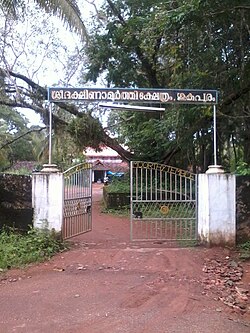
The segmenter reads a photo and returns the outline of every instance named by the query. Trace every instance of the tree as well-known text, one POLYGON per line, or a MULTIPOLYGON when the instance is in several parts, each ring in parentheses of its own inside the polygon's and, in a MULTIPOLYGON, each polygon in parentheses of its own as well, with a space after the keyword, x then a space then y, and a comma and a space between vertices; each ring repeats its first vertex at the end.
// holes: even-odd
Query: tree
POLYGON ((27 126, 28 122, 25 118, 14 110, 10 108, 5 106, 1 106, 0 109, 0 169, 4 169, 12 165, 15 161, 22 160, 36 160, 33 149, 32 133, 36 132, 40 132, 46 128, 28 128, 27 126))
MULTIPOLYGON (((196 88, 218 89, 220 93, 220 102, 218 108, 218 161, 229 168, 232 164, 232 160, 250 162, 249 112, 249 48, 247 47, 249 39, 249 8, 248 1, 233 0, 225 4, 220 1, 180 0, 164 2, 156 0, 144 0, 139 3, 131 0, 107 0, 93 27, 88 46, 89 65, 82 74, 82 81, 97 81, 102 75, 106 76, 107 85, 123 87, 196 88)), ((108 123, 108 128, 103 128, 91 107, 82 106, 61 102, 56 105, 60 112, 53 110, 54 128, 64 126, 75 138, 81 148, 87 145, 92 145, 98 150, 98 143, 104 143, 118 152, 126 160, 138 158, 167 163, 181 167, 198 166, 199 170, 206 170, 207 166, 212 163, 212 135, 213 131, 212 112, 210 107, 190 107, 168 106, 163 114, 156 113, 152 114, 126 112, 112 113, 108 123), (129 149, 124 149, 120 144, 124 142, 129 149)), ((0 101, 4 105, 11 107, 28 107, 40 114, 46 119, 48 111, 44 103, 48 93, 44 87, 20 72, 8 69, 0 72, 4 82, 3 86, 8 98, 0 101)))
MULTIPOLYGON (((1 87, 1 104, 8 106, 0 108, 0 118, 2 121, 5 116, 4 110, 7 109, 7 118, 10 114, 17 115, 23 122, 23 126, 22 130, 11 132, 8 127, 2 125, 3 135, 0 136, 0 148, 3 159, 3 167, 5 167, 13 161, 17 159, 31 159, 43 162, 47 162, 48 143, 48 139, 39 129, 35 128, 28 129, 27 124, 12 106, 13 101, 16 101, 16 107, 26 107, 22 102, 22 96, 31 102, 27 84, 23 81, 23 86, 19 87, 20 82, 10 75, 10 71, 14 69, 21 70, 31 79, 42 80, 41 73, 48 73, 48 59, 63 65, 66 60, 66 46, 61 43, 61 39, 56 36, 58 30, 49 19, 49 15, 40 15, 39 11, 33 6, 24 6, 27 2, 3 1, 2 7, 0 1, 0 9, 5 9, 5 18, 2 14, 3 19, 0 27, 1 31, 0 44, 1 51, 0 55, 1 67, 0 85, 1 87), (14 9, 12 5, 19 7, 14 9), (16 20, 12 20, 13 16, 16 20)), ((69 17, 71 28, 74 23, 76 28, 79 26, 82 34, 84 26, 82 27, 76 22, 80 13, 75 1, 59 1, 54 1, 56 7, 49 1, 36 1, 48 11, 50 9, 55 14, 59 14, 61 9, 67 13, 61 15, 62 19, 69 17), (69 12, 76 9, 75 17, 69 12)), ((48 114, 47 116, 44 100, 39 100, 32 96, 32 100, 40 107, 41 113, 41 117, 46 124, 48 124, 48 114)), ((59 141, 58 139, 53 141, 53 151, 58 152, 60 144, 54 144, 59 141)), ((60 153, 60 157, 64 160, 65 156, 60 153)), ((63 146, 65 152, 65 142, 63 146)))
MULTIPOLYGON (((95 27, 88 50, 90 64, 87 78, 95 82, 97 78, 105 73, 108 84, 112 86, 128 86, 172 88, 211 88, 218 89, 220 93, 220 103, 218 109, 218 124, 219 162, 229 167, 231 162, 227 157, 234 151, 234 160, 239 160, 239 154, 242 150, 245 162, 250 163, 249 118, 249 70, 249 25, 250 7, 247 1, 234 0, 226 3, 219 1, 182 0, 165 2, 154 0, 144 0, 140 4, 129 0, 121 1, 107 0, 104 9, 106 17, 105 26, 95 27)), ((188 164, 197 165, 204 171, 212 161, 212 110, 206 107, 199 108, 168 107, 164 115, 155 115, 135 114, 131 119, 131 114, 117 113, 110 123, 123 141, 139 156, 184 166, 188 164)))
MULTIPOLYGON (((60 113, 53 111, 53 128, 59 127, 69 131, 77 139, 78 135, 78 142, 80 142, 79 146, 83 148, 87 146, 91 143, 89 137, 94 135, 93 130, 94 128, 99 131, 99 143, 105 144, 119 153, 122 158, 129 160, 132 158, 133 154, 122 147, 115 138, 110 137, 102 126, 101 122, 92 116, 91 112, 85 112, 78 106, 70 103, 58 102, 56 105, 56 109, 61 109, 60 113), (74 124, 76 118, 83 122, 83 127, 78 129, 74 124), (73 123, 69 126, 69 130, 67 127, 70 123, 73 118, 73 123), (66 112, 66 117, 62 115, 65 114, 66 112)), ((0 100, 0 104, 14 108, 28 108, 38 113, 43 117, 48 119, 48 108, 42 104, 47 98, 47 89, 39 85, 24 75, 9 71, 7 76, 5 72, 0 72, 0 76, 5 77, 5 88, 9 93, 9 100, 0 100), (16 91, 12 86, 11 82, 8 81, 9 76, 22 82, 17 88, 19 95, 18 101, 15 99, 16 91), (28 89, 23 86, 28 84, 28 89)), ((94 148, 99 149, 96 145, 97 141, 92 143, 94 148)))

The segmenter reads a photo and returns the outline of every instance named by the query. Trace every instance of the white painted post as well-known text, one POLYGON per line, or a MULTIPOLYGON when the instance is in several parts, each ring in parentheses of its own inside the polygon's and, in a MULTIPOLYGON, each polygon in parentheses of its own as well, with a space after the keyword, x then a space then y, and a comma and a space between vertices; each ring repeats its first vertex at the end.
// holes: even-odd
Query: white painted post
POLYGON ((235 175, 232 175, 219 173, 217 174, 202 174, 198 175, 198 234, 201 244, 212 246, 217 245, 234 247, 236 243, 236 180, 235 175))
POLYGON ((63 174, 59 172, 48 170, 48 172, 45 168, 42 172, 34 173, 32 177, 32 195, 33 217, 33 226, 36 228, 54 230, 57 232, 60 232, 62 228, 63 216, 63 206, 64 200, 63 181, 64 183, 63 174))

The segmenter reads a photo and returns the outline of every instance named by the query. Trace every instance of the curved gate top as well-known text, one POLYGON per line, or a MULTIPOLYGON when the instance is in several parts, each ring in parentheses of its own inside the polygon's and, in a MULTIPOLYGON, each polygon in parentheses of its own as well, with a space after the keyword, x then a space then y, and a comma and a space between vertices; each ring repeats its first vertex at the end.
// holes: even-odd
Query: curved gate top
POLYGON ((130 226, 131 240, 152 241, 195 241, 197 238, 197 227, 196 218, 197 204, 196 175, 188 171, 166 165, 150 162, 136 161, 132 161, 130 167, 130 174, 131 219, 130 226))

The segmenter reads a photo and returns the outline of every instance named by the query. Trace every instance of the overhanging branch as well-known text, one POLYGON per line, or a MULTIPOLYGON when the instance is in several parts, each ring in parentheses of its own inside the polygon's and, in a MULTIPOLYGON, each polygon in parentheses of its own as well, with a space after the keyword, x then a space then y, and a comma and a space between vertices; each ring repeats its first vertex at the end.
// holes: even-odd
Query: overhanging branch
MULTIPOLYGON (((112 138, 108 135, 103 127, 101 127, 102 133, 102 142, 99 144, 103 143, 109 147, 115 150, 123 159, 128 161, 132 159, 133 154, 125 149, 118 143, 116 139, 112 138)), ((27 108, 31 109, 40 114, 44 116, 48 116, 49 111, 36 105, 28 103, 22 100, 16 101, 9 101, 11 100, 6 101, 2 100, 4 101, 0 101, 0 104, 12 107, 20 107, 27 108)), ((38 97, 47 100, 47 90, 34 82, 32 80, 21 74, 12 72, 10 70, 10 75, 21 80, 25 82, 32 88, 35 93, 39 92, 40 96, 38 97)), ((75 116, 80 117, 82 116, 82 112, 80 112, 75 104, 71 104, 63 102, 56 102, 55 105, 64 110, 75 116)), ((57 116, 57 115, 53 114, 53 119, 55 123, 60 124, 67 125, 68 123, 57 116)), ((4 73, 3 70, 0 70, 0 75, 4 73)), ((94 120, 94 118, 89 114, 88 116, 94 120)))
POLYGON ((231 104, 235 101, 240 98, 244 95, 250 92, 250 84, 247 85, 247 86, 236 92, 231 93, 231 94, 224 98, 225 99, 221 102, 220 107, 227 106, 231 104))
POLYGON ((20 135, 13 139, 0 146, 0 150, 13 143, 24 137, 29 134, 33 132, 40 132, 48 127, 45 127, 47 126, 43 127, 42 127, 38 129, 33 129, 26 132, 25 133, 20 135))

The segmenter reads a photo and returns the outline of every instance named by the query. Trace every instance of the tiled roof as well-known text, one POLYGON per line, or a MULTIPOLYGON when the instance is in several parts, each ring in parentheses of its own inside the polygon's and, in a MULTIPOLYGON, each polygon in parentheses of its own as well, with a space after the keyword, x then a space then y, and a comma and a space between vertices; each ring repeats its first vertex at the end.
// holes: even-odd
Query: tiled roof
POLYGON ((115 163, 110 163, 102 162, 98 160, 97 159, 94 163, 93 161, 93 170, 101 170, 117 172, 126 172, 129 170, 129 166, 127 162, 115 163))
POLYGON ((91 148, 87 148, 85 152, 86 157, 94 157, 98 158, 105 157, 115 157, 120 158, 119 154, 114 150, 108 147, 104 146, 103 146, 99 148, 101 149, 101 151, 97 151, 91 148))

